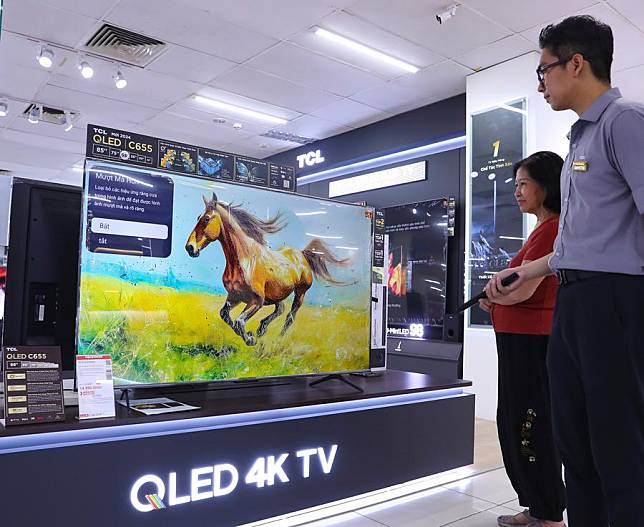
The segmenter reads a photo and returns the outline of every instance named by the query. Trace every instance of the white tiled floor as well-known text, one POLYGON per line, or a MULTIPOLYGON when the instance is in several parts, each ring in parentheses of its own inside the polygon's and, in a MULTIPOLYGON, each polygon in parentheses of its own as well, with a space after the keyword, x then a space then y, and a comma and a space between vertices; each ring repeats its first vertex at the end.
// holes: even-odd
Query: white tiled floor
POLYGON ((475 453, 475 464, 470 467, 472 475, 458 481, 354 511, 346 514, 307 524, 305 527, 492 527, 497 525, 497 516, 505 514, 512 514, 523 510, 503 468, 494 423, 477 421, 477 431, 475 453))

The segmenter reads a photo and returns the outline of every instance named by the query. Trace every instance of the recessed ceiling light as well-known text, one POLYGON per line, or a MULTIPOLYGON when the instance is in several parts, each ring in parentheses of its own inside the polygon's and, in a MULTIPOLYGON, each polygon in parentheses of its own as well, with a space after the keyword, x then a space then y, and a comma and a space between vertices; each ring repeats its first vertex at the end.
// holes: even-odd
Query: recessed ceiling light
POLYGON ((198 95, 193 98, 199 103, 220 109, 230 111, 230 112, 275 124, 285 124, 289 121, 285 119, 246 108, 212 99, 198 95))
POLYGON ((94 74, 94 70, 90 64, 85 60, 81 60, 78 67, 83 78, 88 79, 92 78, 94 74))
POLYGON ((114 79, 115 85, 117 89, 122 89, 126 87, 128 83, 126 79, 123 75, 119 68, 117 71, 115 75, 114 74, 114 79))
POLYGON ((28 117, 28 121, 32 124, 38 124, 41 118, 43 113, 43 109, 42 105, 34 105, 30 111, 29 112, 28 117))
POLYGON ((8 115, 8 105, 6 102, 2 101, 0 101, 0 117, 4 117, 8 115))
POLYGON ((50 68, 53 64, 54 54, 53 50, 49 47, 45 45, 42 45, 39 53, 37 56, 38 63, 44 68, 50 68))
POLYGON ((228 121, 224 118, 215 118, 214 120, 213 118, 213 123, 218 124, 224 124, 228 121))
POLYGON ((326 39, 342 45, 353 50, 404 70, 413 73, 418 73, 419 68, 413 65, 400 60, 347 38, 319 27, 315 29, 315 34, 326 39))
POLYGON ((235 130, 239 130, 243 128, 243 127, 242 123, 236 122, 232 125, 235 130))
POLYGON ((65 114, 65 132, 66 132, 70 131, 73 127, 73 122, 71 114, 69 111, 65 111, 64 116, 65 114))

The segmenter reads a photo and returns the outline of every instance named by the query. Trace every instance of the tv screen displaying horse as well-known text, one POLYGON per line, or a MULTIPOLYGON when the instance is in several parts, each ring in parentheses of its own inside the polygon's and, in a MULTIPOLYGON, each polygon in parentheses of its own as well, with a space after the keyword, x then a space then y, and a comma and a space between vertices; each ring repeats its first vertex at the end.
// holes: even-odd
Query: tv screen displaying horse
POLYGON ((112 354, 115 384, 139 383, 154 384, 355 371, 369 369, 370 332, 372 209, 236 184, 90 161, 86 164, 77 342, 79 354, 112 354))

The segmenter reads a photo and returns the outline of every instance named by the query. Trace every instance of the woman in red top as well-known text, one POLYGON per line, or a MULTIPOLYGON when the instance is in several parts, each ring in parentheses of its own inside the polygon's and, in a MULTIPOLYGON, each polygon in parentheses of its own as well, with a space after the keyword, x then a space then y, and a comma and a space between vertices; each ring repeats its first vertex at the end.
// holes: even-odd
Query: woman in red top
MULTIPOLYGON (((480 301, 480 308, 490 311, 496 336, 498 357, 498 393, 497 426, 506 471, 525 511, 512 516, 502 516, 497 519, 500 526, 528 525, 532 527, 564 527, 565 491, 561 475, 561 461, 555 449, 551 422, 549 384, 546 362, 547 350, 557 287, 556 277, 550 276, 533 280, 495 303, 485 300, 480 301)), ((561 199, 559 182, 563 161, 557 154, 550 152, 538 152, 514 165, 515 197, 522 212, 537 216, 537 224, 519 252, 511 261, 509 267, 516 267, 551 253, 557 233, 561 199)))

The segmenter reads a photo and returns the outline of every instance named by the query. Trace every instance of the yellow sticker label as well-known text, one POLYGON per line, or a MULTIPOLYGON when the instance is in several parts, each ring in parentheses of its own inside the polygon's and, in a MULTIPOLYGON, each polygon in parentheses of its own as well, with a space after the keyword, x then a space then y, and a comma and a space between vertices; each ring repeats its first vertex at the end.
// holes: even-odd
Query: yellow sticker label
POLYGON ((572 164, 572 168, 574 172, 575 171, 586 172, 588 169, 588 162, 579 160, 574 160, 572 164))

